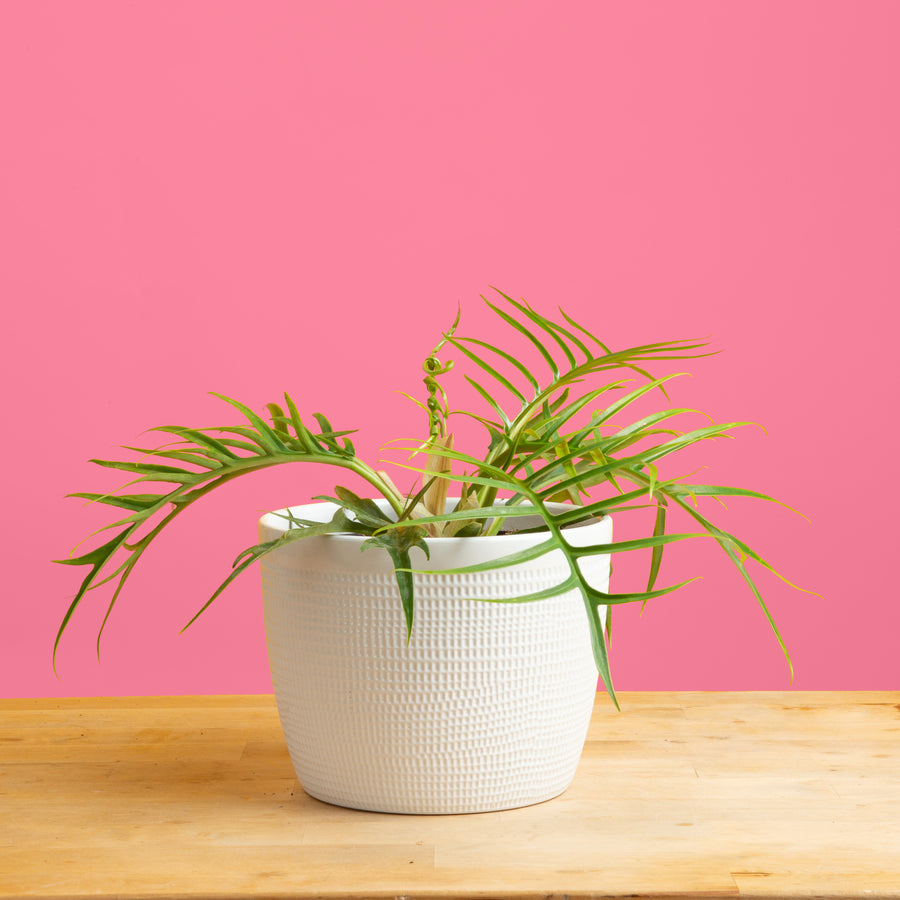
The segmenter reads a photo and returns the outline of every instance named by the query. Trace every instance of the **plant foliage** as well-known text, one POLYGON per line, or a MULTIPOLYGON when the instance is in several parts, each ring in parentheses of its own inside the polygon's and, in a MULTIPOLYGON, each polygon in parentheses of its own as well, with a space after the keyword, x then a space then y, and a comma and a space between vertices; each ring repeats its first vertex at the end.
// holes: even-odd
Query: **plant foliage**
POLYGON ((607 642, 609 610, 620 603, 645 603, 684 585, 656 586, 665 545, 695 537, 711 537, 729 558, 761 607, 790 665, 785 645, 746 564, 751 561, 775 573, 774 568, 748 545, 698 512, 698 497, 748 497, 778 503, 759 491, 662 478, 659 461, 696 443, 725 436, 746 422, 712 423, 682 433, 672 428, 672 420, 696 411, 668 406, 622 425, 619 420, 637 400, 656 390, 666 397, 665 384, 676 375, 654 377, 646 367, 655 363, 706 356, 704 341, 668 341, 614 351, 560 309, 560 321, 543 316, 528 304, 497 291, 497 299, 484 301, 513 337, 539 360, 538 368, 524 364, 522 354, 476 338, 457 335, 459 315, 424 363, 426 401, 411 398, 428 414, 429 434, 424 443, 404 447, 414 455, 408 467, 422 477, 408 495, 400 492, 386 473, 373 469, 357 456, 348 430, 337 430, 322 413, 314 413, 316 428, 305 424, 291 395, 284 394, 284 405, 269 403, 267 419, 233 398, 217 395, 241 416, 240 424, 202 429, 166 425, 155 430, 174 436, 175 441, 155 448, 126 447, 140 455, 135 461, 94 459, 93 463, 127 472, 131 480, 116 492, 70 495, 117 508, 125 514, 102 528, 114 536, 87 552, 57 562, 89 568, 61 622, 54 645, 54 663, 62 636, 89 590, 113 584, 97 642, 129 576, 149 545, 180 513, 219 486, 248 473, 289 462, 321 463, 356 473, 388 504, 390 516, 376 503, 338 485, 331 500, 337 509, 330 523, 294 520, 281 538, 248 548, 237 557, 231 573, 187 625, 191 624, 236 577, 264 555, 292 541, 331 532, 350 532, 367 536, 364 546, 386 551, 392 559, 409 640, 412 633, 415 607, 410 549, 418 547, 428 554, 428 537, 495 534, 502 528, 513 531, 518 517, 539 515, 546 538, 532 548, 486 564, 452 570, 470 572, 525 562, 559 550, 568 562, 568 575, 553 588, 501 602, 530 602, 575 589, 582 595, 587 613, 595 661, 602 681, 614 701, 607 642), (649 506, 655 508, 651 533, 641 539, 578 548, 567 542, 565 528, 593 517, 649 506), (649 550, 649 572, 644 589, 627 593, 599 592, 583 575, 578 561, 592 555, 649 550), (485 414, 451 408, 442 380, 454 367, 436 357, 446 346, 454 349, 475 368, 465 379, 488 407, 485 414), (487 448, 480 458, 455 449, 449 423, 454 414, 474 418, 487 432, 487 448), (691 533, 667 533, 667 515, 673 507, 682 510, 697 526, 691 533), (445 499, 452 483, 457 483, 461 499, 449 510, 445 499), (156 486, 152 492, 131 492, 144 484, 156 486))

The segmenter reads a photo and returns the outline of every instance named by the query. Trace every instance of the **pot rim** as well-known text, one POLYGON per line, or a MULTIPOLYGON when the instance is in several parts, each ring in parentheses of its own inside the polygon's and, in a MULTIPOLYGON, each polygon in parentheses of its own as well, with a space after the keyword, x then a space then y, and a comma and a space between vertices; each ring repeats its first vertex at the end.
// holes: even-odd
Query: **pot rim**
MULTIPOLYGON (((296 516, 305 517, 297 511, 328 508, 337 509, 338 505, 328 501, 320 501, 312 503, 295 505, 266 512, 259 520, 259 525, 278 531, 287 532, 290 528, 290 522, 281 513, 289 511, 296 516)), ((425 538, 429 545, 441 546, 462 541, 481 541, 496 542, 520 540, 524 538, 537 538, 548 532, 533 532, 525 534, 519 531, 507 534, 489 535, 479 535, 471 537, 447 536, 429 536, 425 538)), ((368 535, 356 534, 345 532, 333 532, 318 536, 335 540, 361 543, 369 539, 368 535)), ((607 523, 612 519, 608 514, 599 517, 594 516, 588 521, 572 526, 567 526, 566 531, 570 528, 574 531, 586 528, 592 528, 607 523)), ((555 511, 578 508, 572 504, 553 502, 544 504, 555 511)), ((388 502, 383 499, 373 500, 385 511, 390 509, 388 502)), ((455 503, 460 497, 447 497, 447 505, 455 503)))

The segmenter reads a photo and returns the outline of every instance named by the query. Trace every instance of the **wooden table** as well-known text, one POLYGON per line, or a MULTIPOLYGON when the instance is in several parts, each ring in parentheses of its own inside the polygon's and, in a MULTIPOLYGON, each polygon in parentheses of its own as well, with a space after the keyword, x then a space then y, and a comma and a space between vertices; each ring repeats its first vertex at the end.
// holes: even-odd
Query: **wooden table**
POLYGON ((599 897, 900 897, 900 692, 785 693, 623 693, 621 714, 599 695, 586 749, 574 784, 565 795, 547 803, 509 812, 443 817, 385 815, 341 809, 307 798, 294 778, 271 696, 0 701, 0 897, 165 897, 169 898, 294 897, 526 898, 599 897))

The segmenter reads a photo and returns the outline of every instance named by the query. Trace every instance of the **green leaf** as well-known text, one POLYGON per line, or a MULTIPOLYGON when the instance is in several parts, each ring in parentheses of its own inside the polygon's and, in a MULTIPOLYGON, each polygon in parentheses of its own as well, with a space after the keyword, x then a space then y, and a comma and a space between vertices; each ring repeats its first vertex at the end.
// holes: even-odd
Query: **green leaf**
POLYGON ((789 670, 790 681, 793 682, 794 672, 792 659, 781 634, 756 584, 748 572, 743 562, 739 559, 730 545, 726 542, 720 542, 723 550, 738 570, 741 576, 749 587, 768 622, 778 642, 781 649, 789 670))
POLYGON ((387 551, 392 561, 405 619, 407 644, 410 642, 414 621, 415 610, 414 585, 411 567, 410 549, 416 545, 429 557, 429 549, 425 541, 426 531, 416 526, 404 526, 369 538, 361 544, 364 550, 373 547, 381 548, 387 551))
MULTIPOLYGON (((545 498, 551 494, 578 484, 588 486, 596 481, 590 481, 609 472, 619 472, 624 473, 637 466, 644 466, 699 441, 725 436, 730 429, 754 423, 744 422, 734 422, 695 430, 621 459, 613 460, 606 465, 594 468, 590 477, 580 476, 568 478, 538 492, 539 497, 545 498)), ((586 450, 593 449, 595 445, 590 444, 550 464, 539 474, 546 479, 546 472, 584 454, 586 450)), ((602 449, 603 441, 596 443, 597 448, 602 449)))
POLYGON ((595 592, 596 597, 602 605, 616 605, 639 602, 644 603, 648 600, 657 598, 676 591, 697 580, 699 580, 695 577, 667 587, 644 592, 612 593, 595 592))
POLYGON ((490 392, 479 383, 469 376, 465 376, 465 380, 477 391, 488 404, 505 426, 509 426, 509 420, 506 413, 493 397, 490 392))
POLYGON ((508 598, 501 597, 477 598, 482 602, 517 604, 530 603, 554 597, 573 589, 577 589, 578 585, 576 579, 572 576, 569 577, 556 585, 540 590, 508 598))
POLYGON ((606 544, 593 545, 588 547, 571 547, 576 557, 620 553, 653 548, 658 548, 670 543, 696 538, 709 536, 704 532, 693 533, 657 534, 647 537, 623 541, 613 542, 606 544))
POLYGON ((151 430, 173 433, 181 437, 187 442, 191 441, 205 448, 221 461, 225 462, 239 457, 231 451, 225 442, 212 437, 201 430, 174 426, 159 426, 151 430))
POLYGON ((522 374, 536 392, 539 388, 539 381, 522 362, 509 353, 494 345, 479 339, 463 337, 455 337, 448 342, 463 352, 471 356, 461 344, 467 343, 482 347, 495 354, 510 364, 522 374))
MULTIPOLYGON (((588 347, 577 335, 570 331, 561 324, 541 315, 544 328, 551 329, 567 339, 577 349, 585 356, 585 360, 589 362, 593 360, 594 356, 588 347)), ((574 323, 559 307, 558 310, 568 322, 600 346, 603 347, 602 343, 591 335, 583 328, 574 323)), ((570 355, 571 365, 575 366, 575 360, 570 355)), ((526 304, 527 308, 533 312, 535 312, 531 306, 526 304)))
POLYGON ((221 437, 217 440, 225 446, 247 451, 257 455, 263 455, 267 452, 265 446, 260 443, 252 429, 241 427, 222 427, 211 429, 224 434, 235 434, 250 438, 244 441, 233 438, 221 437))
MULTIPOLYGON (((585 589, 582 583, 582 592, 588 617, 593 656, 600 680, 616 708, 621 709, 614 689, 610 668, 607 641, 607 636, 604 632, 597 603, 585 589)), ((611 607, 606 605, 606 617, 608 621, 611 607)))
POLYGON ((489 571, 521 564, 538 558, 556 549, 562 549, 556 537, 551 537, 544 541, 527 548, 490 560, 481 563, 444 569, 412 570, 419 574, 430 575, 470 574, 489 571))
POLYGON ((128 445, 123 445, 123 449, 147 456, 151 455, 160 458, 173 459, 199 466, 209 470, 221 468, 222 463, 215 457, 201 449, 191 450, 180 450, 159 448, 155 449, 145 448, 128 445))
POLYGON ((154 506, 165 496, 158 494, 141 494, 125 495, 79 492, 66 495, 67 497, 80 498, 133 511, 144 511, 154 506))
POLYGON ((253 425, 261 445, 270 450, 288 451, 288 447, 284 444, 277 432, 273 429, 259 416, 243 403, 219 393, 210 392, 215 396, 237 409, 253 425))
POLYGON ((194 480, 197 474, 185 469, 166 465, 112 460, 91 459, 90 462, 102 467, 118 469, 142 476, 136 481, 155 481, 188 484, 194 480))
POLYGON ((270 414, 275 430, 281 434, 290 435, 286 423, 286 415, 283 409, 276 403, 272 402, 267 404, 267 408, 270 414))
POLYGON ((355 514, 359 522, 370 527, 379 528, 385 523, 392 521, 373 500, 361 498, 351 490, 341 486, 335 486, 336 498, 319 497, 315 499, 326 499, 337 503, 355 514))
POLYGON ((452 339, 451 343, 477 365, 486 372, 518 400, 523 404, 526 403, 526 398, 518 388, 507 378, 500 372, 486 361, 469 349, 460 340, 452 339))
POLYGON ((551 371, 554 378, 558 378, 559 374, 559 369, 555 360, 545 347, 542 341, 523 324, 497 306, 488 301, 487 298, 481 297, 492 311, 512 327, 523 335, 538 351, 544 359, 551 371))
POLYGON ((312 414, 322 430, 318 436, 323 445, 329 448, 339 449, 333 438, 338 434, 329 420, 324 414, 317 412, 312 414))
POLYGON ((91 565, 91 570, 83 580, 65 613, 57 632, 53 647, 52 662, 54 673, 56 669, 56 659, 61 639, 73 615, 79 606, 85 594, 98 575, 115 553, 122 547, 135 526, 132 525, 126 528, 109 541, 78 557, 54 560, 54 562, 65 565, 91 565))
MULTIPOLYGON (((733 487, 710 485, 692 485, 684 485, 684 493, 696 496, 726 496, 745 497, 759 499, 777 504, 809 520, 802 512, 766 494, 750 490, 733 487)), ((678 493, 677 485, 673 490, 678 493)))
POLYGON ((649 415, 634 423, 621 429, 608 437, 608 445, 607 452, 615 453, 641 439, 659 434, 666 434, 677 436, 677 432, 671 430, 653 429, 654 425, 677 416, 693 413, 705 415, 697 410, 686 408, 672 408, 649 415))
MULTIPOLYGON (((539 517, 543 514, 540 508, 528 505, 512 505, 499 503, 488 507, 477 507, 458 509, 438 515, 426 516, 417 516, 411 521, 422 525, 458 521, 469 519, 502 519, 524 517, 539 517)), ((401 523, 384 524, 384 528, 399 527, 401 523)), ((469 476, 460 476, 460 480, 467 480, 469 476)))
MULTIPOLYGON (((649 571, 647 591, 652 591, 656 582, 661 564, 664 545, 660 544, 653 549, 649 571)), ((663 536, 665 532, 666 516, 666 507, 664 501, 660 500, 657 506, 657 510, 653 532, 653 537, 659 537, 663 536)))
POLYGON ((680 377, 687 373, 674 373, 662 378, 652 379, 647 383, 639 386, 627 394, 621 397, 602 412, 598 414, 597 423, 601 424, 607 421, 640 398, 656 388, 677 377, 680 377))
MULTIPOLYGON (((569 334, 566 330, 542 316, 526 303, 521 303, 508 296, 498 289, 493 288, 515 308, 545 332, 557 345, 561 350, 572 368, 576 367, 577 363, 575 356, 561 334, 569 334)), ((579 341, 580 346, 585 349, 583 344, 579 341)))
POLYGON ((188 629, 212 604, 234 580, 251 566, 270 553, 296 541, 326 534, 352 532, 355 528, 354 524, 348 520, 343 509, 338 508, 329 522, 300 525, 301 520, 289 516, 293 526, 277 538, 247 548, 237 556, 232 566, 232 571, 202 606, 181 629, 181 633, 188 629))
POLYGON ((314 441, 311 433, 302 421, 295 403, 288 393, 284 392, 284 397, 297 438, 308 452, 317 452, 318 448, 314 441))
MULTIPOLYGON (((519 459, 515 471, 526 466, 533 464, 544 458, 549 458, 558 444, 574 441, 577 450, 563 455, 567 461, 577 459, 584 451, 580 443, 595 427, 594 423, 588 428, 574 432, 570 435, 561 436, 553 433, 562 425, 573 417, 598 396, 616 385, 609 385, 595 391, 590 392, 567 406, 551 417, 534 419, 529 427, 540 438, 532 444, 538 449, 519 459)), ((608 438, 603 438, 592 445, 597 449, 606 445, 608 438)), ((532 443, 525 443, 521 449, 530 449, 532 443)))

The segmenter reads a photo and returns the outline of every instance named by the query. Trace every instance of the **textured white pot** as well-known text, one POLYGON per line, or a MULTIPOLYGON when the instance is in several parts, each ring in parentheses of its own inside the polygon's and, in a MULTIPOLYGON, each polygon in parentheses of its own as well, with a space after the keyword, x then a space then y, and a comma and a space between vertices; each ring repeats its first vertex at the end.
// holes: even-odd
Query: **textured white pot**
MULTIPOLYGON (((336 805, 385 812, 426 814, 479 812, 524 806, 556 797, 570 785, 583 747, 597 685, 586 611, 577 590, 545 600, 520 604, 477 602, 471 597, 511 597, 547 588, 569 575, 565 560, 558 551, 522 565, 472 575, 415 575, 415 618, 411 642, 407 645, 403 614, 389 556, 378 548, 361 551, 362 536, 326 535, 295 541, 261 560, 267 646, 278 708, 292 761, 303 789, 313 797, 336 805)), ((413 566, 440 569, 497 558, 546 538, 536 535, 428 539, 432 559, 413 549, 413 566)), ((611 541, 612 523, 608 517, 567 531, 567 540, 577 545, 611 541)), ((610 560, 606 555, 587 558, 581 568, 594 586, 607 590, 610 560)), ((324 503, 291 508, 298 518, 329 521, 335 507, 324 503)), ((288 526, 286 519, 270 513, 260 520, 260 540, 272 540, 288 526)))

